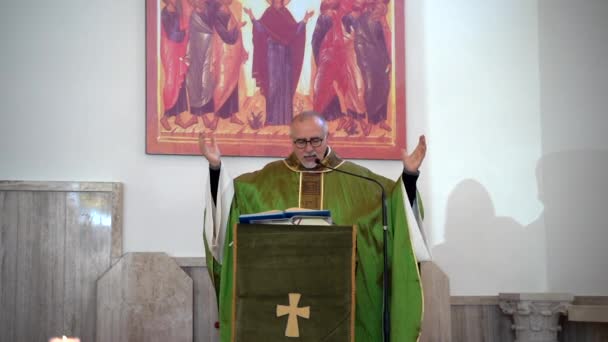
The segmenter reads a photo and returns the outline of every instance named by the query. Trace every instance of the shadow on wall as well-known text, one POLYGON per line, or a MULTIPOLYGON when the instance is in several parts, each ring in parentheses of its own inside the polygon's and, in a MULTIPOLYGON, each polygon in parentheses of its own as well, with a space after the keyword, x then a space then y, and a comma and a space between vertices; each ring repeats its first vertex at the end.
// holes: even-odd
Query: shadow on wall
POLYGON ((436 261, 448 274, 453 295, 495 295, 499 292, 534 292, 543 291, 545 286, 545 251, 544 226, 537 221, 529 226, 524 227, 512 218, 496 216, 494 205, 488 192, 483 185, 472 179, 467 179, 458 184, 448 198, 446 218, 446 242, 433 248, 433 255, 436 261))
POLYGON ((543 156, 538 162, 536 170, 538 197, 545 208, 536 220, 525 227, 509 217, 496 216, 495 209, 489 193, 479 182, 469 179, 460 182, 449 196, 446 217, 446 241, 432 249, 436 261, 449 275, 453 295, 495 295, 499 292, 566 292, 578 295, 608 295, 608 151, 577 150, 554 153, 543 156))
POLYGON ((537 165, 537 178, 539 190, 539 198, 544 206, 543 218, 547 233, 547 275, 549 291, 573 293, 577 295, 608 295, 608 151, 579 150, 553 153, 543 156, 537 165))

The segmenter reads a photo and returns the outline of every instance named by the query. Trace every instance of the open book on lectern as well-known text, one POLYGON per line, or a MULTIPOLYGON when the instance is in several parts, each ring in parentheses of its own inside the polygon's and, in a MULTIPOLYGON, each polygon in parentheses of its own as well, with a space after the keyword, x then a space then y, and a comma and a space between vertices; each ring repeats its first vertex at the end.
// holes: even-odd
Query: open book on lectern
POLYGON ((275 210, 251 214, 239 215, 239 222, 242 224, 274 224, 297 225, 332 225, 331 212, 328 210, 318 210, 299 208, 291 208, 283 211, 279 210, 275 210))

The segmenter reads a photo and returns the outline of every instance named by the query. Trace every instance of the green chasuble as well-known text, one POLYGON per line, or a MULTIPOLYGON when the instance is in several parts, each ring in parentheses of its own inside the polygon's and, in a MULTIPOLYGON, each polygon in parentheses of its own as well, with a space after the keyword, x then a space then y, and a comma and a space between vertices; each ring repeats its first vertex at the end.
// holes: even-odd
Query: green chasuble
MULTIPOLYGON (((219 309, 221 342, 230 342, 232 337, 231 324, 232 319, 233 273, 232 242, 233 228, 241 214, 250 214, 279 209, 283 210, 302 206, 302 186, 303 173, 317 173, 320 177, 320 208, 330 210, 335 225, 357 225, 356 302, 355 337, 357 342, 382 342, 382 313, 383 235, 381 201, 381 192, 378 186, 370 181, 326 169, 303 169, 293 154, 288 159, 270 163, 258 171, 241 175, 234 180, 234 194, 230 211, 224 247, 222 265, 218 265, 208 253, 207 258, 211 275, 219 291, 219 309)), ((387 192, 389 229, 388 240, 390 283, 391 341, 416 341, 420 333, 422 314, 422 290, 416 261, 410 240, 404 205, 409 205, 406 194, 402 192, 401 179, 396 182, 375 174, 369 170, 350 162, 341 160, 331 151, 324 160, 325 164, 339 169, 375 179, 383 185, 387 192)))

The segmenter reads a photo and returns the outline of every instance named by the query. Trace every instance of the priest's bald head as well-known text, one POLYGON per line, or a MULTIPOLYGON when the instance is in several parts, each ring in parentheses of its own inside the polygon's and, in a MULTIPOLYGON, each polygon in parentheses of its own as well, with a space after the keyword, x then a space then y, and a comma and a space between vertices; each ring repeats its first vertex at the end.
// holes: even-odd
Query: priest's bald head
POLYGON ((324 118, 314 111, 305 111, 295 116, 292 121, 290 128, 290 136, 292 140, 292 151, 300 162, 305 168, 314 168, 317 166, 315 159, 323 159, 327 149, 328 125, 324 118))

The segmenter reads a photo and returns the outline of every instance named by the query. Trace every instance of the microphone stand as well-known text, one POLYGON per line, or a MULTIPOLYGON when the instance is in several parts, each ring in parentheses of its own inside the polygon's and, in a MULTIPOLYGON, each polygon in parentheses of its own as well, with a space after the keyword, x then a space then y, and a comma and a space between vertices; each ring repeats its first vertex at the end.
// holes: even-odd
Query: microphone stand
POLYGON ((319 158, 315 159, 315 163, 320 166, 331 170, 368 180, 378 185, 381 189, 382 211, 383 239, 383 299, 383 342, 390 342, 390 315, 389 298, 388 269, 389 271, 388 262, 388 252, 387 248, 388 234, 387 206, 386 201, 386 194, 383 185, 375 179, 331 167, 324 164, 319 158))

